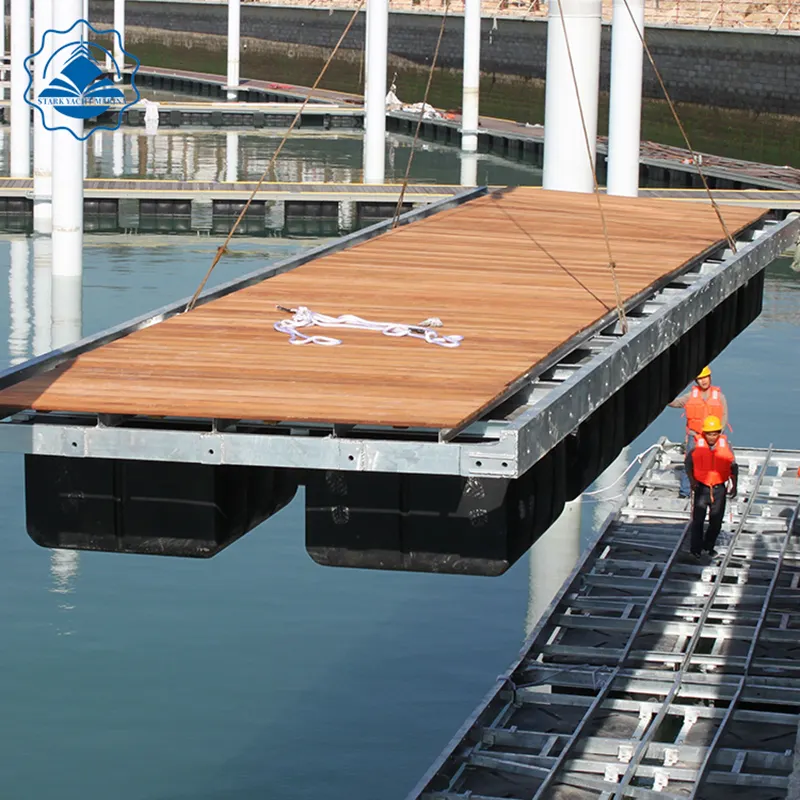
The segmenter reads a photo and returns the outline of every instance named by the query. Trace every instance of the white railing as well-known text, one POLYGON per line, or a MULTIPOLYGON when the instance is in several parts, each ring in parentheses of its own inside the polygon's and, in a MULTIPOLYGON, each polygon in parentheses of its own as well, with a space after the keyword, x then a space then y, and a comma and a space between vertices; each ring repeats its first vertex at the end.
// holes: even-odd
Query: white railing
MULTIPOLYGON (((787 31, 800 31, 800 0, 777 0, 770 2, 763 0, 646 0, 646 23, 686 26, 702 28, 740 28, 787 31)), ((483 15, 487 17, 546 18, 548 3, 544 0, 482 0, 483 15)), ((291 5, 327 9, 351 9, 356 7, 356 0, 244 0, 245 3, 287 6, 291 5)), ((444 0, 390 0, 391 10, 427 13, 441 13, 445 6, 444 0)), ((450 0, 449 8, 452 13, 463 14, 464 0, 450 0)), ((603 0, 603 17, 610 22, 612 9, 612 0, 603 0)))

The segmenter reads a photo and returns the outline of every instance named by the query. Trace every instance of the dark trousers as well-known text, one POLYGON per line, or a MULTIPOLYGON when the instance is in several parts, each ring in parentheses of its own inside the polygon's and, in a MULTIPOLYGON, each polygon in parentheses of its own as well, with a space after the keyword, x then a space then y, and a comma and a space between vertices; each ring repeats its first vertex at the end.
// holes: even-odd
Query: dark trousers
POLYGON ((726 484, 720 484, 710 487, 698 483, 694 498, 691 528, 691 551, 698 555, 703 550, 710 550, 714 547, 722 525, 726 503, 726 484), (704 536, 703 529, 707 512, 709 517, 709 523, 704 536), (710 498, 713 493, 713 502, 710 498))
MULTIPOLYGON (((680 480, 679 497, 689 497, 691 492, 689 478, 684 468, 680 474, 680 480)), ((687 437, 685 451, 687 455, 694 450, 696 445, 694 432, 688 432, 687 437)))

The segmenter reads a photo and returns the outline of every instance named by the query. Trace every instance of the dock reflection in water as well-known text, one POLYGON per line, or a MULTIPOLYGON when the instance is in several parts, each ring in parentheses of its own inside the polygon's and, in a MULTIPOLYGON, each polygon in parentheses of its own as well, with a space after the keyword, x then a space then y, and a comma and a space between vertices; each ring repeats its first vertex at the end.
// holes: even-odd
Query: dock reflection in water
MULTIPOLYGON (((117 131, 96 133, 87 142, 87 178, 165 179, 207 181, 256 180, 261 177, 282 137, 282 131, 265 132, 212 130, 172 130, 161 128, 156 136, 148 135, 142 128, 125 128, 117 131)), ((281 182, 303 183, 314 182, 361 183, 362 139, 360 135, 294 132, 288 140, 269 180, 281 182)), ((420 142, 415 153, 410 179, 417 183, 459 184, 461 175, 460 150, 428 142, 420 142)), ((541 171, 531 165, 488 154, 471 155, 476 182, 503 185, 541 185, 541 171)), ((412 142, 410 137, 390 133, 387 137, 386 182, 403 182, 412 142)), ((8 175, 8 128, 0 130, 0 173, 8 175)))

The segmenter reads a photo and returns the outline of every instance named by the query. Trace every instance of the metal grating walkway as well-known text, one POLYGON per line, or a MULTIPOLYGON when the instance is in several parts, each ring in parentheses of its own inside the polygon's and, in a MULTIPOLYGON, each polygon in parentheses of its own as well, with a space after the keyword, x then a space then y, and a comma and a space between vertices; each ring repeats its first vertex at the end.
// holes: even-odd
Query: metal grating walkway
POLYGON ((639 798, 679 798, 773 800, 787 797, 800 714, 800 544, 797 518, 800 501, 800 453, 736 449, 741 468, 738 499, 730 501, 716 559, 697 562, 688 556, 688 501, 677 499, 677 481, 683 452, 664 442, 662 453, 650 455, 622 503, 528 640, 522 659, 505 674, 496 691, 473 715, 410 797, 431 800, 573 800, 639 798))

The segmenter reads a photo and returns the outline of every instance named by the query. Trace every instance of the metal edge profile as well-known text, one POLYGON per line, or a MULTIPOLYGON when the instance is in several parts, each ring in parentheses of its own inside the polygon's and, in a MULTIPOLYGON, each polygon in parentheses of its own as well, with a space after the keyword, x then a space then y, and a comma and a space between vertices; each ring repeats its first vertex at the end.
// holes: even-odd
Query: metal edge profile
MULTIPOLYGON (((621 510, 645 473, 652 467, 659 450, 653 449, 644 460, 629 482, 624 492, 597 531, 596 536, 586 547, 570 573, 521 646, 517 658, 497 679, 495 685, 482 699, 472 713, 447 744, 434 763, 406 797, 405 800, 418 800, 433 779, 454 754, 459 745, 476 725, 481 724, 481 718, 506 685, 511 681, 511 677, 523 663, 537 639, 545 628, 556 609, 581 575, 587 563, 602 551, 604 538, 611 527, 621 516, 621 510)), ((662 446, 667 443, 666 437, 661 437, 658 442, 662 446)))
MULTIPOLYGON (((456 427, 439 431, 439 441, 451 441, 468 426, 510 398, 556 364, 586 341, 614 323, 618 315, 616 309, 612 309, 597 320, 575 334, 534 365, 530 369, 508 384, 504 391, 460 422, 456 427)), ((656 293, 660 291, 686 273, 691 271, 715 254, 728 246, 725 240, 719 240, 670 272, 663 275, 639 292, 633 295, 624 302, 625 311, 629 314, 645 303, 656 293)), ((765 211, 758 219, 736 231, 734 236, 747 236, 762 227, 769 212, 765 211)))
POLYGON ((793 216, 775 224, 772 229, 748 244, 686 289, 684 297, 654 312, 640 328, 632 330, 599 353, 560 386, 518 416, 507 428, 517 433, 518 475, 523 474, 631 378, 670 346, 706 315, 708 306, 715 307, 773 261, 800 234, 800 216, 793 216))
MULTIPOLYGON (((178 301, 80 340, 70 346, 54 350, 27 361, 20 365, 0 371, 0 391, 55 367, 82 354, 134 332, 162 322, 183 312, 191 298, 186 297, 178 301)), ((387 219, 325 244, 207 290, 198 297, 197 306, 213 301, 240 289, 259 283, 275 275, 292 270, 320 257, 341 251, 369 240, 390 229, 393 219, 387 219)), ((481 196, 487 193, 487 187, 480 186, 399 215, 398 221, 400 225, 409 224, 481 196)))

